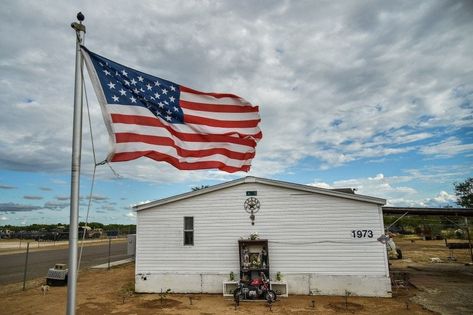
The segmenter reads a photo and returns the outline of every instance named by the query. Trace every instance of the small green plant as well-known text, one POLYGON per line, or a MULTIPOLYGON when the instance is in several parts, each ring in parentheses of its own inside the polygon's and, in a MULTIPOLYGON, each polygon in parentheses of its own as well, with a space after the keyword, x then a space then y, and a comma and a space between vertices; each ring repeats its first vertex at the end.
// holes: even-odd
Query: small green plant
POLYGON ((133 296, 134 292, 134 285, 132 282, 128 282, 122 287, 120 291, 122 298, 122 302, 124 305, 126 298, 133 296))
POLYGON ((345 308, 348 309, 348 295, 349 297, 352 293, 350 291, 346 290, 345 291, 345 308))
POLYGON ((281 272, 278 271, 276 275, 276 279, 277 281, 281 281, 282 280, 282 276, 281 272))
POLYGON ((235 275, 233 271, 231 271, 229 275, 229 279, 230 281, 234 281, 235 279, 235 275))
POLYGON ((172 291, 169 287, 164 293, 162 288, 160 294, 159 292, 160 297, 161 305, 163 305, 163 301, 166 299, 167 295, 171 293, 172 291))
POLYGON ((259 238, 258 232, 257 232, 250 234, 250 240, 258 240, 259 238))

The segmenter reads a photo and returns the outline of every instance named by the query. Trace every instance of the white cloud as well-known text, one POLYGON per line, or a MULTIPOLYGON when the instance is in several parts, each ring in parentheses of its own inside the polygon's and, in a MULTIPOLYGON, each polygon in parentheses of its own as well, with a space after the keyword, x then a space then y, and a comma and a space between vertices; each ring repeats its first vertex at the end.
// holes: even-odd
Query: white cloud
POLYGON ((457 207, 456 200, 456 196, 445 191, 441 191, 434 196, 421 199, 400 198, 396 199, 390 199, 387 206, 399 206, 420 207, 437 207, 441 208, 449 206, 457 207))
POLYGON ((429 155, 433 155, 437 157, 451 157, 465 152, 469 152, 473 151, 473 143, 463 144, 461 140, 455 137, 450 137, 436 144, 431 144, 420 149, 422 154, 429 155))
POLYGON ((448 192, 444 191, 440 191, 434 198, 430 198, 425 201, 426 204, 429 204, 433 206, 442 207, 447 205, 451 205, 456 203, 457 197, 453 194, 449 194, 448 192))
POLYGON ((321 188, 330 189, 334 188, 329 184, 324 182, 316 182, 308 184, 310 186, 318 187, 321 188))
MULTIPOLYGON (((333 183, 315 182, 308 185, 319 187, 332 189, 333 188, 356 188, 356 193, 383 198, 387 200, 387 206, 433 207, 456 206, 457 197, 453 194, 443 190, 437 193, 431 193, 427 191, 420 191, 410 186, 425 186, 422 181, 430 181, 432 177, 428 176, 423 178, 422 171, 408 170, 413 174, 419 175, 419 177, 407 175, 405 176, 389 176, 379 173, 371 177, 350 179, 334 181, 333 183), (399 184, 404 183, 404 185, 399 184)), ((437 176, 442 177, 441 173, 436 173, 435 170, 430 174, 433 177, 437 176)), ((451 185, 451 181, 447 184, 451 185)))
MULTIPOLYGON (((396 3, 361 1, 340 5, 335 2, 320 3, 275 1, 237 2, 144 1, 137 3, 113 0, 114 14, 108 14, 111 1, 82 3, 81 8, 86 14, 87 46, 111 59, 200 90, 237 93, 260 106, 264 137, 259 145, 251 174, 266 176, 284 172, 308 157, 321 161, 315 168, 328 169, 366 158, 380 160, 384 158, 417 151, 429 156, 451 156, 468 153, 472 148, 471 140, 451 137, 451 132, 473 125, 472 107, 473 93, 470 53, 473 49, 473 39, 468 35, 473 25, 468 2, 410 2, 396 3)), ((78 7, 67 2, 33 3, 19 1, 3 5, 0 22, 2 48, 0 52, 0 106, 8 109, 9 115, 0 116, 0 165, 3 169, 35 171, 65 171, 69 170, 71 127, 72 112, 74 37, 63 17, 69 16, 72 22, 78 7)), ((232 179, 236 176, 211 171, 180 172, 167 165, 143 159, 114 166, 123 177, 155 182, 181 182, 232 179)), ((100 160, 107 155, 108 137, 96 99, 87 80, 97 155, 100 160)), ((88 128, 84 125, 84 173, 90 174, 92 157, 88 128)), ((114 178, 107 166, 98 168, 98 178, 114 178)))
POLYGON ((441 191, 434 199, 435 201, 440 202, 453 202, 457 200, 457 199, 456 195, 452 194, 447 193, 449 192, 441 191))
POLYGON ((9 218, 5 216, 1 216, 0 219, 0 221, 8 221, 9 219, 9 218))
POLYGON ((387 199, 388 204, 390 204, 394 201, 404 200, 413 197, 418 197, 418 191, 412 187, 406 186, 399 186, 395 184, 395 181, 392 181, 390 177, 386 177, 381 172, 372 177, 350 179, 333 181, 333 183, 317 182, 312 183, 308 185, 331 189, 334 188, 355 188, 357 194, 368 195, 387 199))

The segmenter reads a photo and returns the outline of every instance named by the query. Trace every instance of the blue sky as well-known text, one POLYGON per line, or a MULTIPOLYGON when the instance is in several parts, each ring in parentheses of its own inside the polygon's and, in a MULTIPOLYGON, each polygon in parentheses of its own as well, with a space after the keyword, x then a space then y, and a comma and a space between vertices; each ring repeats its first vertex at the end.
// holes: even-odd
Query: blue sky
MULTIPOLYGON (((75 39, 70 24, 79 10, 85 14, 87 27, 86 46, 93 51, 125 65, 203 91, 235 93, 260 106, 262 137, 250 173, 229 174, 217 171, 179 171, 168 165, 145 159, 111 165, 119 177, 106 166, 98 166, 89 221, 109 223, 135 223, 131 205, 189 191, 193 186, 210 185, 250 175, 328 188, 347 187, 356 188, 358 193, 387 199, 389 206, 442 206, 454 204, 453 184, 473 176, 473 67, 472 57, 473 5, 468 1, 352 1, 158 1, 13 1, 0 3, 0 106, 4 113, 0 117, 0 225, 69 222, 69 207, 75 39)), ((108 137, 92 87, 86 78, 97 159, 104 159, 108 151, 108 137)), ((89 127, 85 119, 81 187, 81 221, 85 218, 93 164, 89 127)))

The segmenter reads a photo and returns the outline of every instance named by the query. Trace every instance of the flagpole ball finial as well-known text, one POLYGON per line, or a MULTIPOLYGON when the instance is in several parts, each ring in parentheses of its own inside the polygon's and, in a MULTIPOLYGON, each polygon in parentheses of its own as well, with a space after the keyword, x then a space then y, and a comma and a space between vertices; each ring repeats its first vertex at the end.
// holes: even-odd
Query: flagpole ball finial
POLYGON ((84 24, 81 23, 84 21, 85 17, 82 13, 83 12, 79 12, 76 17, 79 22, 80 23, 75 22, 71 23, 71 27, 77 32, 86 32, 86 28, 84 24))
POLYGON ((81 13, 83 12, 79 12, 77 15, 77 20, 78 18, 79 22, 83 22, 85 18, 85 16, 81 13))

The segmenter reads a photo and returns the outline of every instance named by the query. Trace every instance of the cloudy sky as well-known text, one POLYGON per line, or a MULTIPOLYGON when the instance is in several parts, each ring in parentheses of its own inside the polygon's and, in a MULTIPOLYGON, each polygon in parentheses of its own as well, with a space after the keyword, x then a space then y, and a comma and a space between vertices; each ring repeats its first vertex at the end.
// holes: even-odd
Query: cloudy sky
MULTIPOLYGON (((203 91, 235 93, 260 106, 263 139, 259 144, 250 175, 330 188, 353 187, 359 193, 387 199, 389 206, 443 206, 454 203, 453 184, 473 175, 473 6, 471 1, 125 1, 32 1, 2 1, 0 5, 0 194, 0 225, 69 222, 69 211, 75 36, 70 26, 79 10, 84 13, 87 30, 85 45, 94 52, 144 72, 203 91)), ((136 221, 129 205, 189 191, 193 186, 210 185, 242 177, 247 173, 228 174, 217 171, 179 171, 166 164, 143 159, 117 164, 98 166, 89 221, 127 223, 136 221)), ((97 160, 103 160, 108 152, 108 137, 93 89, 86 77, 88 98, 97 160)), ((85 115, 82 165, 80 220, 84 220, 91 183, 93 160, 88 120, 85 115)))

